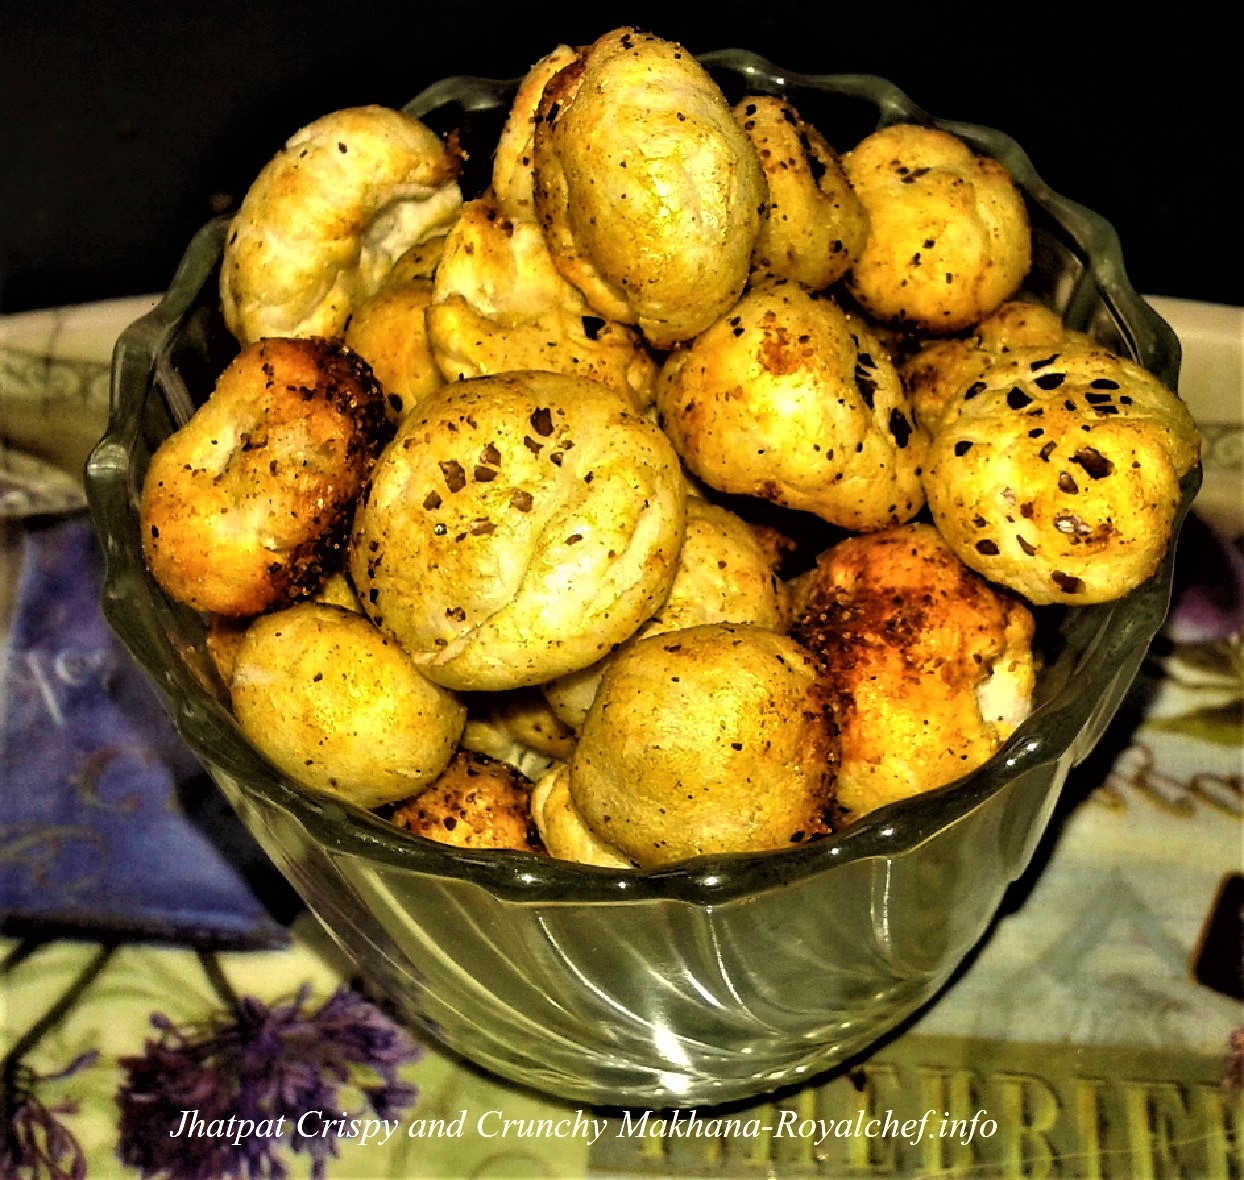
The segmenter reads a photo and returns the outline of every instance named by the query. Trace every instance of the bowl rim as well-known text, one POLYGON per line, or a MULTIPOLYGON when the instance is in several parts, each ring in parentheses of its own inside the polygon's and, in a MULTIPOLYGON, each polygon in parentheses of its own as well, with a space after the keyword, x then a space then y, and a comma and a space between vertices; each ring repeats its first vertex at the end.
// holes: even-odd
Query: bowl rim
MULTIPOLYGON (((418 837, 355 805, 293 784, 249 745, 223 701, 213 697, 171 644, 151 612, 133 609, 166 599, 142 562, 130 468, 146 398, 157 376, 175 414, 186 418, 194 406, 167 362, 167 350, 195 306, 209 290, 222 252, 229 218, 217 217, 200 229, 188 246, 167 291, 154 308, 123 331, 114 348, 109 423, 86 466, 86 498, 105 552, 104 615, 154 684, 184 741, 238 805, 232 792, 259 793, 338 852, 352 852, 416 874, 457 878, 514 902, 592 904, 660 899, 704 907, 745 899, 857 860, 903 856, 980 807, 1015 779, 1067 757, 1079 762, 1089 751, 1075 744, 1130 655, 1151 642, 1168 610, 1178 530, 1201 481, 1199 465, 1186 479, 1174 533, 1159 569, 1145 584, 1115 602, 1073 608, 1093 624, 1094 637, 1079 662, 1084 666, 1032 714, 985 764, 957 781, 877 810, 824 838, 782 850, 705 855, 649 869, 612 869, 516 851, 463 849, 418 837)), ((1139 296, 1127 278, 1117 235, 1105 218, 1048 188, 1014 139, 991 128, 933 118, 889 80, 867 74, 809 74, 787 71, 751 51, 731 48, 695 55, 703 65, 776 93, 807 89, 867 100, 876 105, 879 123, 920 120, 953 133, 1006 163, 1026 197, 1055 215, 1082 246, 1089 265, 1063 313, 1067 323, 1087 314, 1089 301, 1104 302, 1133 355, 1175 390, 1180 362, 1179 341, 1169 324, 1139 296), (1147 361, 1132 326, 1140 326, 1150 343, 1147 361)), ((419 118, 453 104, 464 112, 496 110, 523 80, 457 75, 431 84, 401 108, 419 118)))

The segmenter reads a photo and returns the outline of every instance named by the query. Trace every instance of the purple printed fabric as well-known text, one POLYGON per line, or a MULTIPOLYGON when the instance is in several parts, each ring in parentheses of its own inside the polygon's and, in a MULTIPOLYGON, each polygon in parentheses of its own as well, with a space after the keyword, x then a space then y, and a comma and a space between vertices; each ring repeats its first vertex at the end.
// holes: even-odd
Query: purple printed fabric
POLYGON ((246 837, 227 804, 180 739, 155 692, 107 624, 99 606, 103 561, 88 517, 34 518, 26 523, 20 576, 0 678, 0 922, 6 930, 91 933, 186 941, 202 945, 269 946, 284 943, 287 931, 276 915, 291 905, 264 854, 246 837))

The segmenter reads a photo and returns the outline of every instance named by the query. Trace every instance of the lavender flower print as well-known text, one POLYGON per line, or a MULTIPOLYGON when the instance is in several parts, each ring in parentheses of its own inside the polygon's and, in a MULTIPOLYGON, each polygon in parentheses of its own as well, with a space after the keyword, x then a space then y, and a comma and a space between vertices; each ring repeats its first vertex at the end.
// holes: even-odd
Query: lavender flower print
POLYGON ((312 1180, 325 1180, 328 1161, 338 1155, 338 1138, 351 1134, 351 1120, 366 1116, 391 1120, 415 1101, 416 1088, 400 1079, 399 1068, 418 1059, 421 1052, 406 1032, 378 1007, 348 987, 340 988, 316 1010, 309 1010, 310 989, 304 986, 292 1001, 270 1007, 253 997, 241 997, 231 1018, 200 1028, 179 1028, 158 1012, 150 1020, 158 1035, 147 1041, 143 1055, 120 1060, 125 1077, 117 1096, 120 1112, 119 1157, 145 1180, 284 1180, 288 1176, 284 1148, 310 1156, 312 1180), (349 1112, 346 1102, 362 1103, 362 1109, 349 1112), (316 1111, 324 1112, 324 1119, 301 1117, 316 1111))
POLYGON ((77 1056, 67 1067, 52 1074, 39 1075, 23 1064, 17 1062, 10 1071, 6 1068, 0 1102, 0 1180, 85 1180, 87 1161, 75 1137, 57 1116, 77 1113, 77 1103, 68 1101, 48 1106, 39 1097, 39 1085, 68 1077, 97 1061, 98 1052, 90 1051, 77 1056))

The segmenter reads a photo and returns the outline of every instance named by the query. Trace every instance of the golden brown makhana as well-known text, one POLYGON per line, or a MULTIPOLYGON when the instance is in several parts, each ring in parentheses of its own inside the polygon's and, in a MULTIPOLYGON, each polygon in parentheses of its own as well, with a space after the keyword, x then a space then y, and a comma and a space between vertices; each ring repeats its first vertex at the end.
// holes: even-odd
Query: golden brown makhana
POLYGON ((619 28, 594 41, 548 80, 542 92, 534 137, 535 209, 558 269, 582 292, 597 314, 608 320, 637 324, 652 346, 665 349, 706 329, 736 301, 746 283, 767 186, 755 152, 716 83, 690 53, 676 44, 632 28, 619 28))
POLYGON ((457 691, 493 691, 538 684, 590 664, 626 638, 662 603, 672 585, 684 532, 685 488, 674 448, 657 426, 635 412, 629 398, 594 381, 548 372, 515 372, 449 384, 421 404, 380 457, 356 515, 350 547, 350 572, 367 616, 404 646, 425 675, 457 691))
POLYGON ((383 391, 386 416, 395 425, 415 409, 420 401, 445 383, 429 342, 425 313, 433 298, 434 288, 430 279, 412 278, 401 282, 389 282, 355 309, 344 332, 344 342, 368 362, 383 391))
POLYGON ((822 554, 815 568, 795 582, 792 633, 815 655, 840 737, 836 805, 848 823, 883 805, 953 782, 985 762, 1030 712, 1034 682, 1032 614, 1014 595, 996 589, 961 563, 930 524, 913 523, 864 536, 847 538, 822 554))
POLYGON ((792 279, 819 291, 843 278, 860 255, 868 235, 868 218, 843 169, 840 158, 816 128, 804 121, 790 101, 776 96, 758 95, 742 99, 734 108, 735 115, 753 143, 765 175, 768 189, 760 229, 753 251, 752 268, 757 273, 792 279))
POLYGON ((1146 370, 1073 333, 1058 346, 1020 347, 998 355, 979 378, 947 401, 931 444, 923 480, 933 520, 952 549, 971 568, 1038 604, 1103 602, 1120 598, 1152 575, 1168 546, 1181 496, 1181 480, 1200 459, 1200 434, 1184 403, 1146 370))
POLYGON ((1005 166, 992 158, 975 154, 964 141, 944 130, 901 122, 878 130, 842 155, 843 166, 852 186, 867 211, 869 230, 863 250, 847 277, 847 285, 866 313, 882 322, 894 322, 945 334, 966 328, 992 312, 1016 292, 1032 264, 1031 228, 1023 199, 1005 166))
POLYGON ((391 813, 392 822, 408 831, 434 841, 468 849, 506 849, 540 854, 545 851, 538 830, 532 819, 529 799, 532 784, 512 767, 481 754, 460 750, 437 779, 413 798, 400 802, 391 813))
POLYGON ((226 324, 243 345, 271 336, 340 336, 357 305, 377 291, 399 257, 412 248, 443 233, 461 205, 459 153, 419 120, 378 104, 333 111, 299 130, 263 169, 248 190, 231 223, 221 269, 221 299, 226 324))
POLYGON ((147 564, 160 586, 174 598, 204 612, 246 617, 312 593, 327 573, 343 564, 343 547, 355 501, 388 434, 382 393, 367 364, 338 342, 322 339, 273 339, 244 348, 220 376, 210 396, 185 425, 166 438, 153 454, 140 497, 140 527, 147 564))
POLYGON ((717 491, 757 497, 791 509, 810 512, 835 525, 864 532, 909 520, 924 506, 919 472, 929 438, 918 424, 889 356, 863 320, 848 315, 834 300, 788 280, 767 279, 755 284, 731 310, 689 345, 670 354, 657 379, 658 417, 692 474, 717 491))
POLYGON ((543 370, 592 379, 624 393, 639 411, 651 404, 657 366, 639 332, 634 327, 605 320, 595 314, 580 292, 556 270, 542 231, 534 221, 509 217, 497 199, 485 197, 467 202, 449 233, 426 315, 426 331, 435 362, 448 382, 518 370, 543 370))
POLYGON ((421 676, 408 655, 360 614, 322 603, 302 603, 264 615, 252 622, 235 653, 230 684, 232 706, 243 732, 279 769, 295 781, 369 809, 410 796, 431 783, 449 763, 461 738, 466 710, 458 697, 421 676))
POLYGON ((827 833, 833 790, 837 739, 830 717, 821 703, 815 660, 794 639, 762 627, 710 624, 643 638, 608 663, 569 765, 568 790, 578 813, 597 838, 640 866, 651 867, 705 854, 783 849, 827 833))

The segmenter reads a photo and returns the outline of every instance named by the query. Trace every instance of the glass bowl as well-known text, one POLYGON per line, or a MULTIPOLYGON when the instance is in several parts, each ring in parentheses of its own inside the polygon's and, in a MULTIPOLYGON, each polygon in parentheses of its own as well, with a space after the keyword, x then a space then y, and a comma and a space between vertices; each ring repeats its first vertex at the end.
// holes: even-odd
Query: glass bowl
MULTIPOLYGON (((1069 769, 1087 755, 1114 714, 1169 606, 1174 549, 1149 583, 1113 604, 1039 611, 1043 669, 1035 712, 989 763, 955 784, 871 814, 836 836, 780 853, 701 858, 658 870, 620 872, 517 853, 466 851, 419 839, 358 808, 298 788, 275 771, 241 735, 204 645, 204 620, 165 597, 145 569, 138 528, 139 489, 153 448, 201 403, 236 348, 221 319, 217 283, 226 222, 213 220, 192 240, 163 302, 124 332, 114 351, 111 420, 86 469, 87 492, 108 565, 102 605, 109 621, 157 687, 182 734, 262 846, 368 980, 415 1027, 482 1068, 549 1094, 591 1104, 669 1107, 712 1104, 766 1093, 846 1062, 929 1002, 986 932, 1008 886, 1029 864, 1069 769)), ((701 57, 732 102, 746 93, 782 93, 840 150, 891 121, 920 121, 943 127, 1006 164, 1026 196, 1033 224, 1035 265, 1026 292, 1060 310, 1068 325, 1137 360, 1175 389, 1181 353, 1174 333, 1127 281, 1116 234, 1102 218, 1048 189, 1018 144, 996 130, 933 119, 891 83, 869 75, 797 75, 743 50, 724 50, 701 57)), ((470 155, 462 186, 469 196, 486 186, 491 150, 518 82, 458 76, 433 85, 406 108, 442 132, 457 128, 470 155)), ((1199 483, 1199 469, 1185 481, 1185 512, 1199 483)))

